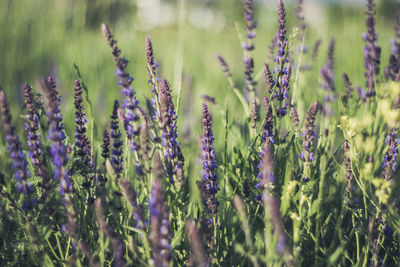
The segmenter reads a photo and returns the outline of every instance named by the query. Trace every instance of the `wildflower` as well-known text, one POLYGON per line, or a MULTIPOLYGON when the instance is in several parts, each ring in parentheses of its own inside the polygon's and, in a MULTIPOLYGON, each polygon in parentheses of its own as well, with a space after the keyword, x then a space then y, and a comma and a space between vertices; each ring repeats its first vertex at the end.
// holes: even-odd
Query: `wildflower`
MULTIPOLYGON (((166 80, 162 80, 160 88, 161 106, 161 114, 162 136, 162 144, 164 148, 164 163, 166 168, 166 172, 172 183, 174 182, 173 177, 177 175, 178 170, 183 171, 184 162, 184 158, 181 149, 180 144, 177 140, 177 129, 176 123, 177 117, 172 99, 170 88, 168 83, 166 80)), ((180 185, 183 181, 179 181, 180 185)))
POLYGON ((280 117, 284 117, 287 113, 286 109, 289 103, 288 98, 289 100, 288 92, 290 88, 291 66, 289 59, 288 45, 288 41, 286 37, 286 14, 284 5, 282 0, 280 0, 278 4, 278 30, 276 36, 276 45, 277 51, 276 55, 274 59, 275 64, 275 68, 273 72, 275 75, 275 89, 273 93, 273 98, 277 99, 280 106, 276 107, 275 113, 280 117))
POLYGON ((24 94, 26 107, 27 109, 26 118, 28 122, 25 123, 25 129, 28 134, 28 143, 29 151, 28 153, 31 159, 32 163, 36 168, 35 173, 39 176, 43 178, 44 186, 46 188, 48 187, 49 179, 48 174, 43 161, 43 153, 40 132, 39 116, 34 106, 34 97, 32 89, 29 84, 25 83, 24 86, 24 94))
POLYGON ((119 104, 118 100, 115 100, 112 114, 111 119, 111 124, 110 129, 111 135, 110 135, 113 141, 112 156, 111 163, 112 165, 117 178, 120 178, 123 170, 123 143, 121 139, 121 133, 119 129, 118 122, 118 114, 119 104))
POLYGON ((346 89, 346 93, 344 97, 343 95, 343 102, 346 104, 348 104, 349 99, 353 97, 352 94, 354 90, 354 89, 347 74, 345 73, 344 72, 342 76, 344 83, 344 85, 346 89))
POLYGON ((313 49, 311 55, 311 60, 315 62, 316 59, 318 54, 319 48, 322 42, 321 38, 320 40, 319 38, 315 43, 313 47, 313 49))
POLYGON ((75 113, 75 121, 76 125, 75 136, 75 147, 77 155, 81 158, 86 165, 90 167, 92 166, 91 159, 91 150, 90 143, 86 135, 86 125, 87 121, 86 116, 84 110, 82 94, 83 90, 82 91, 82 86, 79 80, 75 80, 75 88, 74 103, 76 112, 75 113))
POLYGON ((232 75, 231 71, 230 71, 229 67, 223 57, 218 54, 217 53, 216 57, 218 61, 219 62, 222 69, 222 70, 227 78, 231 77, 232 75))
POLYGON ((380 71, 380 67, 381 47, 377 46, 377 41, 378 37, 375 30, 375 26, 376 22, 374 17, 375 13, 374 8, 375 5, 373 0, 368 0, 366 5, 367 9, 366 13, 367 15, 366 25, 367 29, 367 33, 363 33, 363 39, 365 43, 364 53, 365 71, 364 75, 366 79, 366 87, 367 91, 366 96, 369 97, 375 96, 375 82, 376 78, 380 71))
POLYGON ((16 131, 12 124, 12 117, 9 108, 8 100, 4 91, 0 88, 0 113, 2 121, 2 127, 5 133, 5 137, 8 144, 8 148, 10 155, 10 157, 13 161, 13 170, 15 174, 14 177, 17 182, 17 191, 24 194, 27 198, 26 202, 25 207, 32 207, 29 196, 33 189, 27 180, 31 176, 27 169, 27 162, 23 153, 21 144, 16 134, 16 131))
POLYGON ((243 0, 244 10, 244 17, 247 24, 246 27, 247 35, 246 33, 246 37, 248 40, 248 44, 244 47, 246 48, 244 49, 249 51, 254 49, 254 45, 251 43, 251 39, 254 39, 256 36, 256 32, 255 30, 257 26, 257 24, 254 20, 254 5, 253 0, 243 0))
POLYGON ((263 134, 263 139, 264 143, 268 138, 271 143, 275 143, 274 139, 273 124, 273 119, 272 106, 269 101, 267 97, 264 97, 264 104, 266 113, 266 117, 265 122, 263 126, 264 133, 263 134))
POLYGON ((316 102, 315 101, 309 109, 306 118, 305 126, 305 130, 303 134, 302 133, 303 145, 303 150, 299 156, 300 159, 305 162, 311 162, 315 160, 314 155, 311 151, 312 141, 315 137, 314 130, 314 125, 316 116, 318 109, 318 103, 316 102))
POLYGON ((216 175, 217 165, 215 156, 214 145, 214 138, 212 130, 212 119, 211 114, 208 109, 207 104, 203 102, 202 111, 202 124, 203 128, 202 147, 202 163, 203 167, 202 176, 202 181, 197 181, 197 185, 202 194, 204 202, 210 213, 212 217, 216 217, 217 209, 219 203, 215 195, 219 189, 217 182, 217 173, 216 175))
POLYGON ((121 57, 121 51, 117 45, 117 41, 113 37, 108 27, 104 24, 102 24, 102 30, 105 38, 107 42, 111 49, 116 69, 115 73, 119 78, 118 86, 122 87, 121 88, 121 93, 124 97, 123 103, 121 107, 125 110, 125 114, 124 127, 127 134, 128 138, 131 142, 132 150, 134 151, 137 149, 138 145, 135 140, 139 133, 139 130, 137 126, 137 121, 140 119, 137 113, 137 109, 139 102, 136 98, 136 92, 132 88, 131 84, 134 80, 125 70, 129 62, 125 57, 121 57))
POLYGON ((397 159, 398 151, 399 139, 396 133, 397 129, 392 129, 390 133, 387 137, 385 142, 386 144, 389 148, 385 155, 384 160, 382 166, 382 177, 387 180, 390 180, 394 171, 396 171, 397 167, 397 159))
POLYGON ((399 64, 400 58, 400 3, 398 0, 397 7, 397 11, 395 25, 396 35, 396 39, 392 39, 391 41, 392 47, 392 52, 389 58, 389 65, 386 67, 385 72, 385 77, 387 80, 390 79, 393 81, 399 81, 400 79, 400 62, 399 64))
POLYGON ((160 112, 160 96, 159 87, 160 79, 157 75, 156 71, 158 66, 155 62, 153 48, 150 36, 146 37, 145 45, 147 64, 149 79, 148 83, 152 86, 151 93, 155 96, 151 99, 151 103, 154 110, 155 115, 153 117, 154 120, 159 120, 160 112))
POLYGON ((273 76, 270 69, 269 65, 267 63, 265 64, 264 65, 264 75, 265 81, 268 87, 268 93, 271 95, 273 92, 275 83, 274 80, 273 76))
POLYGON ((104 165, 106 164, 106 160, 110 158, 110 152, 109 154, 110 148, 110 136, 108 131, 106 130, 104 130, 103 137, 102 152, 102 156, 104 159, 104 165))
POLYGON ((253 58, 249 57, 245 57, 243 60, 245 69, 244 73, 245 75, 245 89, 250 92, 250 91, 254 90, 255 82, 252 76, 254 72, 254 62, 253 58))

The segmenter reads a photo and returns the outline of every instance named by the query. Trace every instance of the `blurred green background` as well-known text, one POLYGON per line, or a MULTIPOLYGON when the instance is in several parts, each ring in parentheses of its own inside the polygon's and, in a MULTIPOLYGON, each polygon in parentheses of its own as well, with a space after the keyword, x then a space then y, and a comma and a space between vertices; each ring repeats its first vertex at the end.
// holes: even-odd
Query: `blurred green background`
MULTIPOLYGON (((219 52, 228 62, 234 75, 235 82, 241 87, 243 80, 242 52, 238 34, 244 34, 243 8, 240 0, 178 0, 174 1, 146 0, 80 0, 0 0, 0 84, 8 94, 15 117, 21 112, 23 105, 22 84, 27 81, 36 88, 40 87, 40 78, 53 75, 56 79, 63 101, 62 107, 67 131, 72 138, 74 129, 73 114, 73 84, 77 76, 73 65, 78 64, 84 81, 89 89, 89 96, 93 104, 96 125, 94 129, 95 139, 99 140, 110 115, 113 100, 120 96, 111 55, 99 28, 102 22, 108 24, 125 56, 131 61, 127 69, 135 79, 133 86, 142 102, 145 96, 150 96, 143 43, 148 33, 152 38, 156 59, 160 64, 163 76, 171 82, 177 100, 178 87, 182 87, 182 100, 180 104, 180 133, 187 133, 186 142, 195 143, 200 129, 201 95, 205 94, 216 98, 216 104, 213 108, 217 146, 223 147, 224 125, 218 122, 224 120, 224 112, 229 101, 230 121, 245 118, 239 108, 239 103, 232 93, 214 56, 219 52)), ((363 86, 363 41, 360 34, 365 31, 365 16, 362 1, 305 1, 305 15, 308 26, 306 44, 311 47, 315 39, 322 38, 322 44, 317 62, 313 69, 301 76, 298 82, 299 111, 301 116, 311 101, 320 100, 322 95, 319 84, 319 70, 324 64, 330 37, 337 39, 335 55, 336 85, 339 91, 343 90, 342 73, 347 71, 353 83, 363 86)), ((259 73, 267 58, 268 46, 276 31, 276 0, 256 1, 257 37, 255 41, 255 73, 259 73)), ((383 0, 377 2, 377 30, 379 34, 379 44, 383 50, 382 62, 384 67, 387 63, 390 50, 390 38, 394 36, 395 1, 383 0)), ((292 33, 298 22, 295 16, 296 1, 287 1, 288 33, 292 33)), ((262 77, 257 94, 265 94, 262 77)), ((241 132, 231 134, 240 136, 241 132)), ((299 45, 294 43, 292 49, 299 45)))

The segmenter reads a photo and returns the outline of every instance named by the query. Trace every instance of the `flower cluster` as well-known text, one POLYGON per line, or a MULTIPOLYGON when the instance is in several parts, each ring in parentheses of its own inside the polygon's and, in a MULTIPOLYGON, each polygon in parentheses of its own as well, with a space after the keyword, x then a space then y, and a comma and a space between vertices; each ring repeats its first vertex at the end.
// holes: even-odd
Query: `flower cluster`
POLYGON ((289 96, 288 95, 291 72, 291 63, 289 62, 288 41, 286 37, 286 13, 284 5, 283 0, 280 0, 278 4, 278 29, 276 37, 276 41, 277 53, 274 59, 275 64, 275 68, 273 72, 276 75, 275 80, 275 89, 273 95, 273 97, 277 99, 279 103, 279 107, 277 107, 275 111, 278 116, 281 117, 285 116, 287 114, 287 110, 289 96))
POLYGON ((112 114, 111 119, 110 132, 111 130, 111 137, 113 141, 112 156, 111 163, 112 165, 117 178, 120 178, 123 170, 123 143, 121 139, 121 133, 119 129, 118 120, 118 114, 119 104, 118 100, 115 100, 112 114))
POLYGON ((386 154, 385 155, 384 160, 382 166, 382 177, 387 180, 390 180, 392 176, 392 171, 394 172, 395 171, 397 166, 398 146, 400 144, 399 139, 396 133, 397 129, 392 129, 390 133, 387 137, 385 142, 386 144, 389 148, 386 154))
POLYGON ((312 141, 315 137, 314 130, 314 125, 316 117, 316 116, 319 106, 317 102, 314 102, 310 108, 309 109, 306 117, 304 134, 303 132, 302 134, 303 144, 303 150, 299 156, 299 158, 305 162, 311 162, 315 160, 314 155, 315 154, 311 151, 312 141))
POLYGON ((266 116, 265 122, 263 126, 264 130, 263 138, 263 142, 267 142, 266 141, 268 138, 271 143, 275 143, 274 139, 273 124, 273 113, 272 106, 267 97, 264 97, 264 104, 266 113, 265 117, 266 116))
POLYGON ((79 80, 75 80, 75 88, 74 103, 76 111, 75 114, 75 124, 76 122, 75 139, 76 153, 83 161, 87 166, 91 167, 91 150, 90 143, 86 135, 86 127, 87 121, 86 116, 84 110, 82 92, 82 86, 79 80))
POLYGON ((268 87, 268 92, 271 96, 273 94, 274 86, 275 86, 275 82, 271 71, 268 64, 264 64, 264 78, 266 83, 268 87))
POLYGON ((203 166, 202 177, 202 181, 197 181, 197 185, 202 194, 204 202, 210 213, 212 217, 216 217, 217 210, 219 203, 215 195, 219 189, 217 182, 217 173, 216 175, 217 165, 215 156, 214 145, 214 138, 212 130, 212 120, 211 113, 209 112, 207 104, 203 102, 202 109, 202 124, 203 128, 202 147, 202 160, 203 166))
POLYGON ((181 149, 180 144, 177 140, 177 130, 176 123, 177 117, 172 99, 170 88, 168 83, 165 79, 161 83, 160 88, 161 112, 160 116, 162 128, 162 145, 164 148, 164 155, 166 172, 172 183, 174 182, 173 177, 177 177, 179 183, 182 184, 183 174, 184 158, 181 149))
POLYGON ((349 99, 353 97, 352 94, 354 90, 353 86, 347 74, 345 73, 344 72, 342 76, 344 83, 344 85, 346 89, 346 93, 343 97, 343 102, 346 104, 348 104, 349 99))
POLYGON ((134 152, 138 147, 138 145, 135 139, 139 134, 139 130, 137 126, 137 121, 140 119, 137 113, 137 109, 139 102, 136 98, 136 93, 133 89, 131 85, 134 79, 125 71, 128 61, 125 57, 121 57, 121 50, 118 48, 117 43, 108 27, 104 24, 102 24, 102 28, 103 34, 107 42, 111 49, 116 69, 116 74, 119 78, 118 86, 122 87, 121 93, 124 97, 122 107, 125 111, 124 127, 131 142, 131 147, 134 152))
POLYGON ((396 18, 395 26, 396 34, 396 39, 392 39, 391 41, 392 45, 392 52, 389 59, 389 65, 386 67, 385 72, 385 77, 387 80, 390 79, 393 81, 399 81, 400 79, 400 1, 398 1, 397 11, 396 18))
POLYGON ((159 120, 160 112, 160 95, 159 89, 160 79, 157 75, 156 71, 158 66, 155 62, 153 48, 150 36, 146 36, 145 46, 147 63, 147 67, 149 76, 149 80, 148 83, 152 86, 151 93, 153 94, 154 98, 151 99, 151 104, 154 110, 155 115, 154 113, 153 120, 155 121, 159 120))
POLYGON ((64 143, 66 136, 65 136, 62 116, 60 110, 61 99, 58 94, 55 82, 52 77, 49 77, 47 81, 45 81, 45 89, 47 94, 49 110, 47 115, 49 119, 50 129, 48 135, 48 139, 51 140, 50 153, 52 160, 53 165, 55 166, 54 173, 54 178, 56 181, 60 181, 60 194, 63 195, 67 193, 72 192, 73 186, 69 179, 68 175, 68 171, 65 169, 68 159, 66 152, 67 152, 67 148, 64 143))
POLYGON ((254 5, 253 0, 243 0, 244 10, 244 16, 247 26, 246 24, 246 29, 247 35, 246 33, 246 38, 248 42, 243 44, 243 49, 250 51, 254 49, 254 45, 251 40, 255 38, 256 36, 256 32, 255 30, 257 26, 257 24, 254 20, 254 5))
POLYGON ((101 154, 104 159, 104 165, 106 164, 106 160, 110 158, 110 136, 108 130, 104 130, 103 136, 102 153, 103 154, 101 154))
POLYGON ((44 182, 43 186, 47 188, 49 180, 48 174, 43 161, 43 153, 40 132, 40 128, 39 117, 34 105, 34 97, 32 88, 29 84, 25 83, 24 86, 24 91, 25 103, 27 111, 26 116, 27 121, 25 124, 25 129, 28 134, 27 140, 28 140, 29 154, 32 164, 36 167, 35 174, 43 178, 44 182))
POLYGON ((220 65, 224 74, 227 78, 232 77, 232 74, 230 70, 228 65, 224 59, 221 55, 218 54, 217 53, 216 58, 220 65))
POLYGON ((367 33, 363 33, 363 39, 365 43, 364 53, 365 71, 364 75, 366 79, 367 97, 375 96, 375 80, 380 71, 380 66, 381 48, 377 44, 378 37, 375 30, 375 26, 376 22, 374 17, 375 13, 374 8, 375 5, 373 0, 368 0, 366 5, 367 9, 366 13, 367 15, 366 25, 367 29, 367 33))
POLYGON ((6 136, 5 137, 8 144, 8 148, 10 156, 13 161, 13 170, 16 172, 14 177, 17 182, 17 191, 23 194, 29 198, 23 202, 23 209, 29 209, 33 207, 36 203, 34 199, 30 199, 29 196, 33 189, 27 180, 31 176, 27 169, 27 162, 24 154, 22 150, 21 144, 16 134, 15 129, 12 124, 12 119, 7 98, 5 92, 0 88, 0 113, 3 124, 2 125, 6 136))

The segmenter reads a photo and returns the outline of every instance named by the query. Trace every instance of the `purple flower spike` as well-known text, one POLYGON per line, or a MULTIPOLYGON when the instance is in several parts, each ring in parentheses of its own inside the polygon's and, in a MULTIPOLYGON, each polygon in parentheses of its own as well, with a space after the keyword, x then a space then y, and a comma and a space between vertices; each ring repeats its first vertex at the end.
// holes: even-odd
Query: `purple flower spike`
POLYGON ((91 159, 91 149, 89 140, 86 135, 86 125, 87 121, 86 116, 84 110, 82 92, 82 86, 79 80, 75 80, 75 88, 74 103, 76 112, 75 113, 75 121, 76 125, 75 136, 75 145, 76 153, 87 166, 90 167, 92 166, 91 159))
POLYGON ((159 89, 160 83, 160 79, 158 76, 156 71, 158 66, 155 62, 154 56, 153 47, 150 36, 146 37, 145 45, 147 64, 148 73, 149 77, 149 81, 148 82, 151 86, 152 87, 151 92, 154 96, 151 100, 153 109, 154 109, 154 113, 153 120, 156 121, 160 121, 159 115, 160 113, 160 91, 159 93, 160 87, 159 89))
POLYGON ((27 169, 27 162, 23 153, 21 144, 16 134, 16 131, 12 124, 12 117, 9 108, 8 100, 4 91, 0 87, 0 114, 2 122, 2 127, 4 130, 6 140, 8 144, 8 148, 10 156, 13 162, 13 169, 15 173, 14 177, 17 182, 17 191, 24 194, 28 198, 26 204, 25 202, 25 207, 32 207, 30 200, 31 199, 28 194, 31 193, 32 189, 27 180, 30 176, 30 175, 27 169))
POLYGON ((104 24, 102 24, 102 28, 103 34, 109 46, 110 46, 115 64, 116 70, 115 74, 118 76, 119 80, 118 84, 121 88, 121 94, 125 97, 123 101, 122 107, 125 112, 124 128, 127 133, 128 139, 131 141, 132 147, 137 144, 134 140, 138 137, 140 131, 139 130, 137 124, 139 117, 137 113, 137 110, 139 102, 136 98, 136 92, 133 90, 131 85, 134 79, 125 71, 128 63, 127 59, 121 56, 121 50, 118 48, 117 43, 108 27, 104 24))
POLYGON ((399 139, 396 133, 397 129, 392 129, 385 142, 389 149, 388 150, 385 155, 384 160, 382 166, 382 177, 387 180, 391 180, 393 172, 396 170, 396 167, 398 152, 399 139))
POLYGON ((208 109, 207 104, 203 102, 202 111, 202 124, 203 128, 202 147, 202 158, 203 168, 202 175, 203 181, 197 181, 197 185, 202 194, 204 203, 212 217, 216 217, 217 209, 219 203, 216 197, 216 194, 219 189, 217 185, 217 176, 216 172, 217 168, 217 164, 215 156, 214 145, 214 138, 212 130, 212 119, 211 114, 208 109))
POLYGON ((31 159, 32 163, 35 167, 35 174, 43 178, 43 187, 46 188, 49 186, 49 177, 43 161, 43 154, 42 145, 40 137, 40 130, 39 117, 37 112, 34 106, 34 97, 32 88, 29 84, 25 83, 24 86, 24 94, 27 111, 26 115, 27 123, 25 123, 25 130, 27 131, 28 135, 27 141, 29 149, 29 155, 31 159))
POLYGON ((164 148, 164 162, 166 170, 166 173, 172 183, 176 177, 180 185, 183 181, 183 174, 184 158, 181 149, 180 144, 177 140, 177 129, 176 123, 177 117, 174 106, 169 85, 166 80, 162 80, 160 86, 160 90, 161 110, 160 117, 162 129, 162 144, 164 148))
MULTIPOLYGON (((50 128, 48 135, 48 139, 52 141, 50 148, 50 154, 52 158, 52 162, 55 167, 54 172, 54 178, 57 182, 60 178, 60 176, 64 174, 63 166, 65 166, 68 160, 66 152, 67 149, 64 143, 65 137, 64 131, 64 127, 62 121, 62 116, 60 112, 60 108, 61 100, 56 89, 56 84, 52 77, 49 77, 47 81, 45 81, 45 87, 48 99, 48 103, 49 109, 48 113, 50 128)), ((67 186, 67 183, 64 184, 67 186)))
MULTIPOLYGON (((246 42, 243 42, 242 47, 245 54, 243 58, 245 79, 244 80, 244 89, 249 92, 253 93, 255 89, 256 82, 253 78, 254 66, 254 60, 251 55, 251 51, 254 50, 254 45, 253 40, 256 36, 256 30, 257 24, 254 20, 254 5, 253 0, 243 0, 244 10, 244 16, 246 23, 246 42)), ((221 66, 224 66, 223 62, 219 59, 221 66)), ((223 71, 227 74, 230 72, 223 71)))
POLYGON ((374 17, 375 13, 374 8, 375 5, 373 0, 368 0, 366 5, 367 9, 366 13, 367 15, 366 25, 367 29, 367 33, 363 33, 363 39, 365 43, 364 52, 365 71, 364 75, 366 79, 366 84, 367 94, 366 92, 367 97, 371 97, 375 95, 375 81, 380 71, 380 66, 381 48, 377 44, 378 37, 375 30, 375 26, 376 22, 374 17))
POLYGON ((111 163, 112 165, 117 178, 120 178, 123 170, 123 143, 121 139, 121 133, 119 129, 118 120, 118 114, 119 104, 118 100, 115 100, 112 114, 111 119, 111 124, 110 128, 111 134, 111 138, 113 141, 113 146, 112 150, 111 163))
POLYGON ((272 73, 276 77, 272 78, 268 65, 266 65, 264 70, 266 79, 269 89, 269 93, 272 94, 272 98, 278 102, 275 109, 275 114, 280 117, 284 117, 287 113, 287 108, 289 105, 289 101, 290 79, 292 70, 292 66, 289 57, 288 44, 288 40, 286 37, 286 14, 284 5, 282 0, 280 0, 278 4, 278 28, 275 40, 275 46, 277 50, 276 54, 273 60, 275 64, 274 69, 272 73))
POLYGON ((389 65, 386 67, 385 72, 385 77, 387 80, 390 79, 393 81, 399 81, 400 79, 400 1, 398 1, 397 4, 397 10, 395 26, 396 34, 396 38, 392 40, 392 52, 389 59, 389 65))
POLYGON ((314 130, 314 125, 317 113, 319 106, 317 102, 314 102, 310 108, 309 109, 306 117, 305 128, 304 134, 302 135, 303 143, 303 151, 302 151, 300 156, 299 157, 302 161, 307 162, 311 162, 315 160, 313 152, 311 151, 312 147, 312 141, 315 137, 314 130))
POLYGON ((104 165, 106 164, 106 160, 109 159, 110 159, 110 136, 108 131, 106 130, 104 130, 103 137, 102 152, 102 156, 104 159, 104 165))

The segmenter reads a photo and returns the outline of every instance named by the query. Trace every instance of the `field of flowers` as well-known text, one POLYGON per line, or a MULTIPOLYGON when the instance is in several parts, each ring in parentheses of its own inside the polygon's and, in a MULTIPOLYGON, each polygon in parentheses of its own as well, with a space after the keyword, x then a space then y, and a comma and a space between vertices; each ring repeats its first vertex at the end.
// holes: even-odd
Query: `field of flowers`
POLYGON ((268 1, 270 10, 266 11, 261 1, 245 0, 228 9, 229 1, 220 1, 224 8, 193 9, 194 2, 177 0, 177 11, 168 17, 164 5, 153 18, 146 11, 146 1, 137 0, 135 24, 128 21, 133 8, 129 1, 96 3, 88 0, 71 6, 53 1, 4 1, 0 5, 0 33, 7 37, 0 40, 3 61, 0 79, 0 151, 0 266, 400 266, 400 172, 398 168, 398 132, 400 116, 400 2, 365 0, 360 7, 346 8, 336 5, 326 15, 306 12, 307 1, 268 1), (148 21, 167 21, 176 17, 174 23, 147 29, 148 21), (200 10, 209 22, 195 19, 200 10), (203 29, 186 25, 190 21, 203 29), (126 20, 117 20, 116 13, 126 20))

